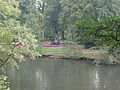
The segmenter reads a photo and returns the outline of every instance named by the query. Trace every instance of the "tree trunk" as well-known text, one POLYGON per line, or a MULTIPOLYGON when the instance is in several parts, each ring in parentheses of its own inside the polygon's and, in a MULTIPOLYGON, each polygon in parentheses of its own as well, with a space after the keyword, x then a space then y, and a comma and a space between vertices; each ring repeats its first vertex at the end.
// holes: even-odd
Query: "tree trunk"
POLYGON ((62 40, 66 39, 64 37, 64 31, 62 31, 62 40))
POLYGON ((55 34, 54 41, 55 45, 61 44, 60 43, 60 42, 58 34, 55 34))
POLYGON ((59 37, 58 34, 55 34, 54 39, 51 43, 51 44, 55 45, 59 45, 60 43, 59 37))

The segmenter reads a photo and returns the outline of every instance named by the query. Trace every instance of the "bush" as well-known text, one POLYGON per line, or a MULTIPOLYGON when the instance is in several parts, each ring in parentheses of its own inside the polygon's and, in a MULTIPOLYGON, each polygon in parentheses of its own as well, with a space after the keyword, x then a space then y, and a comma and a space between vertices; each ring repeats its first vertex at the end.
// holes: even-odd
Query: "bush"
POLYGON ((93 42, 88 41, 90 42, 85 42, 84 44, 86 49, 90 48, 95 46, 95 43, 93 42))
POLYGON ((102 55, 101 59, 97 59, 93 61, 95 62, 92 63, 99 64, 113 64, 117 63, 120 59, 120 50, 116 49, 115 48, 114 52, 110 53, 109 52, 110 47, 106 46, 102 46, 104 47, 100 47, 100 52, 101 50, 102 55))
POLYGON ((10 90, 9 86, 9 82, 6 82, 7 78, 5 75, 0 75, 0 90, 10 90))
MULTIPOLYGON (((88 18, 81 20, 77 23, 78 31, 77 31, 79 36, 80 34, 84 40, 90 40, 94 41, 97 46, 99 46, 106 45, 110 47, 109 51, 113 52, 115 48, 117 50, 119 47, 120 49, 120 16, 115 16, 117 17, 113 17, 105 18, 101 20, 95 21, 94 19, 90 18, 88 20, 88 18), (81 34, 82 31, 82 36, 81 34)), ((89 43, 85 45, 90 45, 89 43)))

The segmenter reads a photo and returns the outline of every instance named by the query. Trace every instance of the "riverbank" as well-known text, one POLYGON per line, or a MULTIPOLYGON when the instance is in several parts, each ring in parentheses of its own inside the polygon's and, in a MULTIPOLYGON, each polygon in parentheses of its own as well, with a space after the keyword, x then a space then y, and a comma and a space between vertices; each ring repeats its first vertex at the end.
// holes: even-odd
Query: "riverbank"
POLYGON ((78 58, 80 57, 67 57, 61 56, 49 55, 41 55, 43 56, 39 58, 47 58, 54 59, 58 59, 71 60, 75 60, 88 61, 94 61, 95 59, 88 58, 84 57, 78 58))
POLYGON ((84 60, 91 61, 96 64, 120 64, 120 61, 118 60, 114 60, 116 59, 112 56, 108 56, 110 55, 104 50, 97 50, 93 48, 87 49, 84 48, 84 45, 67 44, 57 45, 50 45, 50 43, 49 42, 45 43, 47 42, 43 43, 40 47, 36 48, 37 51, 40 52, 41 56, 42 54, 42 58, 47 58, 58 59, 73 60, 84 60))
POLYGON ((46 56, 62 57, 68 58, 69 57, 74 57, 83 58, 84 57, 94 59, 98 59, 102 57, 102 54, 100 50, 89 49, 85 49, 84 46, 85 45, 77 45, 69 44, 55 45, 50 45, 50 42, 48 41, 46 42, 45 42, 37 48, 36 49, 37 51, 41 53, 41 55, 46 56))
POLYGON ((47 43, 43 43, 40 47, 36 48, 37 51, 41 53, 40 54, 43 56, 40 58, 44 58, 57 59, 72 60, 82 60, 87 61, 85 60, 90 61, 95 61, 93 60, 98 59, 102 57, 102 55, 100 51, 98 50, 94 50, 86 49, 85 50, 84 45, 76 45, 70 44, 56 45, 50 45, 49 42, 45 42, 47 43))
MULTIPOLYGON (((109 55, 107 51, 99 49, 100 50, 96 50, 95 48, 86 49, 85 50, 84 45, 70 44, 53 45, 50 44, 50 41, 46 41, 48 42, 44 42, 37 47, 36 50, 38 52, 41 54, 42 58, 47 58, 58 59, 73 60, 86 60, 91 61, 96 64, 120 64, 120 61, 115 58, 111 55, 109 55)), ((19 48, 24 48, 26 47, 22 47, 22 46, 19 48)))

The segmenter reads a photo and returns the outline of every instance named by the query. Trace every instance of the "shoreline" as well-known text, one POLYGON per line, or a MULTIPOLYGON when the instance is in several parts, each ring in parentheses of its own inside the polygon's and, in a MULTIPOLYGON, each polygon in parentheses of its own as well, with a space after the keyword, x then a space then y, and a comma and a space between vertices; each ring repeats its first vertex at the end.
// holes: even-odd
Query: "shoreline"
POLYGON ((120 61, 113 62, 112 64, 106 64, 104 63, 98 64, 95 63, 93 62, 97 59, 84 57, 77 58, 79 57, 66 57, 62 56, 50 55, 43 55, 40 57, 38 58, 46 58, 55 59, 59 59, 70 60, 83 61, 88 61, 93 63, 93 64, 100 65, 120 65, 120 61))
POLYGON ((41 55, 43 56, 39 58, 44 58, 57 59, 61 59, 70 60, 74 60, 87 61, 94 61, 95 59, 88 58, 84 57, 79 58, 77 57, 68 57, 62 56, 50 55, 41 55))

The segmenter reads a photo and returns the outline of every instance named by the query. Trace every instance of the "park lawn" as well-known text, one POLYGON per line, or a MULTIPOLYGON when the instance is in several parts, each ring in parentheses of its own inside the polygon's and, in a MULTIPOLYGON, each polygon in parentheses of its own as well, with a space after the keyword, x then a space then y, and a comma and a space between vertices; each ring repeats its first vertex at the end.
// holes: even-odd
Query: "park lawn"
MULTIPOLYGON (((102 56, 103 53, 99 51, 101 50, 94 50, 88 49, 84 49, 84 46, 82 45, 74 45, 70 44, 65 46, 59 47, 42 47, 40 44, 40 46, 36 48, 36 52, 37 51, 42 55, 52 55, 57 56, 72 57, 79 57, 77 58, 82 57, 93 58, 97 59, 102 58, 103 54, 102 56)), ((7 50, 9 50, 10 48, 8 45, 4 45, 4 48, 7 50)), ((44 42, 44 44, 48 44, 51 42, 48 41, 46 42, 44 42)), ((11 49, 12 48, 13 48, 13 45, 11 45, 11 49)), ((24 46, 23 49, 25 48, 24 46)), ((15 48, 18 49, 20 48, 15 48)))
MULTIPOLYGON (((99 59, 97 58, 101 58, 101 52, 98 50, 83 49, 81 50, 77 49, 73 49, 70 47, 67 46, 63 47, 40 47, 36 48, 36 51, 40 52, 40 54, 45 55, 52 55, 57 56, 72 57, 79 57, 77 58, 81 57, 94 58, 99 59)), ((80 45, 79 48, 81 47, 80 45)))
POLYGON ((70 51, 70 48, 68 47, 37 47, 36 50, 37 51, 41 53, 41 54, 54 53, 52 52, 57 53, 55 52, 59 53, 57 52, 63 53, 61 52, 66 52, 70 51))

